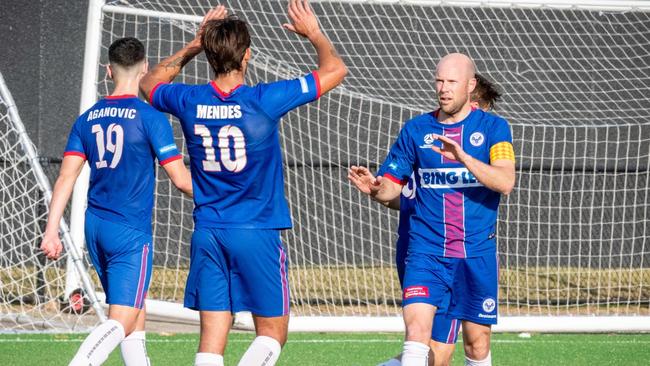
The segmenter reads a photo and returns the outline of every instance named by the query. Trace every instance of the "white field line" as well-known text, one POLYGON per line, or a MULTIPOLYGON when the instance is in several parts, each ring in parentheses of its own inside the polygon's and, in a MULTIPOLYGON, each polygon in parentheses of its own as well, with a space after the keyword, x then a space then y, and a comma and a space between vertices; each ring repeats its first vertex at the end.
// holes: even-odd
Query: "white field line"
MULTIPOLYGON (((636 340, 603 340, 593 341, 577 340, 573 341, 561 340, 540 340, 533 337, 529 339, 513 340, 505 340, 493 339, 490 343, 497 344, 523 344, 527 343, 546 344, 606 344, 610 345, 621 344, 650 344, 650 339, 642 341, 636 340)), ((398 344, 404 341, 401 339, 351 339, 337 340, 331 339, 315 340, 291 340, 290 338, 288 342, 296 344, 321 344, 354 343, 366 344, 377 343, 394 343, 398 344)), ((49 343, 53 342, 58 343, 80 343, 84 338, 58 339, 24 339, 19 337, 11 339, 8 338, 0 339, 0 343, 49 343)), ((147 339, 146 343, 196 343, 199 339, 147 339)), ((230 339, 228 343, 250 343, 251 339, 230 339)), ((457 342, 462 344, 462 339, 457 342)))

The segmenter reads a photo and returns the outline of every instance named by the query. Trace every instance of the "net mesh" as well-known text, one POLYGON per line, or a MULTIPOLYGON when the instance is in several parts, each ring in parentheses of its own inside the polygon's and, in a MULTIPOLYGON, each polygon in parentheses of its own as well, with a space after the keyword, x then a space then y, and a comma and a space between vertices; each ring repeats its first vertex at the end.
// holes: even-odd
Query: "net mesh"
MULTIPOLYGON (((447 52, 464 52, 475 60, 480 73, 497 83, 504 95, 495 110, 512 124, 518 177, 514 192, 502 200, 498 225, 498 248, 500 255, 500 314, 505 315, 648 314, 650 293, 649 193, 650 129, 650 12, 635 12, 436 6, 395 3, 326 1, 312 4, 323 28, 347 64, 350 72, 343 85, 314 103, 287 114, 281 125, 286 187, 295 227, 282 235, 289 252, 292 310, 295 315, 398 315, 401 295, 393 264, 396 215, 359 194, 346 182, 347 168, 353 164, 377 168, 406 119, 435 108, 433 77, 436 61, 447 52)), ((229 10, 248 21, 253 39, 252 56, 246 82, 252 84, 301 75, 315 68, 315 53, 308 42, 280 28, 286 20, 286 1, 241 1, 224 1, 229 10)), ((181 303, 189 261, 189 240, 192 229, 192 203, 173 189, 166 178, 159 177, 156 194, 155 224, 155 267, 149 297, 181 303)), ((198 23, 157 17, 106 13, 103 20, 102 51, 98 95, 107 95, 112 85, 103 72, 108 44, 121 36, 135 36, 145 41, 150 63, 155 64, 192 40, 198 23)), ((128 1, 110 1, 110 4, 177 14, 202 15, 211 7, 208 1, 128 1)), ((205 83, 212 76, 205 59, 201 56, 186 66, 176 82, 205 83)), ((185 146, 177 120, 171 119, 179 146, 185 146)))
MULTIPOLYGON (((3 331, 17 332, 24 331, 85 331, 95 324, 99 318, 91 311, 77 316, 88 308, 81 297, 76 303, 65 295, 66 265, 69 256, 66 251, 57 261, 46 260, 39 248, 47 217, 47 204, 37 180, 35 171, 22 144, 16 123, 9 112, 11 101, 7 95, 0 93, 0 245, 2 253, 0 257, 0 325, 3 331)), ((72 300, 78 299, 77 295, 72 300)))

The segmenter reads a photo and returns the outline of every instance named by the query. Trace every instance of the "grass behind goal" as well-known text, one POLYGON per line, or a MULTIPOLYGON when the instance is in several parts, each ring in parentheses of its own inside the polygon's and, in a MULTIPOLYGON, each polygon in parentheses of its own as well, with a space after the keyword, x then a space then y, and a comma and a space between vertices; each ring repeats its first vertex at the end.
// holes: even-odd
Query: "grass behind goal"
MULTIPOLYGON (((647 350, 650 346, 650 336, 642 334, 588 335, 532 335, 529 339, 510 334, 498 334, 493 337, 492 356, 494 363, 501 366, 516 365, 570 365, 574 366, 623 365, 647 365, 647 350)), ((278 366, 301 365, 317 366, 344 365, 374 365, 393 356, 400 351, 403 339, 401 334, 391 333, 368 334, 324 333, 293 333, 279 358, 278 366)), ((85 335, 81 334, 8 334, 0 336, 0 365, 64 365, 72 358, 85 335)), ((147 349, 153 365, 191 365, 198 342, 198 334, 165 335, 149 334, 147 338, 147 349)), ((235 333, 230 335, 228 347, 225 356, 225 365, 235 365, 253 338, 251 333, 235 333)), ((109 366, 123 365, 117 349, 104 365, 109 366)), ((459 342, 452 365, 463 365, 462 342, 459 342)))
MULTIPOLYGON (((556 268, 530 268, 515 270, 504 268, 500 269, 500 315, 628 315, 650 315, 650 269, 616 269, 556 268)), ((401 293, 394 267, 332 267, 318 266, 310 268, 290 266, 290 278, 292 305, 292 313, 298 315, 355 315, 371 313, 379 315, 400 315, 401 293)), ((188 269, 184 268, 173 269, 161 267, 154 267, 149 293, 150 297, 178 303, 182 303, 188 269)), ((22 287, 30 287, 33 279, 21 272, 35 272, 23 267, 16 267, 0 272, 0 282, 6 285, 0 290, 5 298, 23 292, 22 287)), ((50 267, 44 272, 46 287, 44 291, 56 293, 63 289, 53 288, 58 283, 48 279, 62 276, 61 269, 50 267)), ((90 272, 97 289, 101 288, 95 272, 90 272)))

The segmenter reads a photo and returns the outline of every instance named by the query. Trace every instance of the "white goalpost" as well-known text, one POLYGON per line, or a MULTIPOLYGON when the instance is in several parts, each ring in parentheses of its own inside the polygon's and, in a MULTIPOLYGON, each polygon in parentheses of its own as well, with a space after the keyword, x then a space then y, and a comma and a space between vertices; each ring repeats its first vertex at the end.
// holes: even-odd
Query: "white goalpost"
MULTIPOLYGON (((576 0, 440 0, 312 1, 320 22, 351 70, 343 85, 314 103, 287 114, 281 125, 286 187, 295 227, 282 235, 289 254, 292 307, 291 331, 403 331, 400 315, 401 294, 394 267, 394 233, 397 215, 359 195, 345 179, 349 165, 366 165, 376 171, 404 121, 417 114, 435 109, 433 77, 436 60, 448 52, 461 51, 475 59, 479 72, 496 83, 504 96, 495 110, 512 124, 519 179, 512 195, 503 198, 498 223, 498 248, 500 256, 500 320, 494 331, 585 332, 650 331, 650 50, 650 6, 647 1, 576 0)), ((193 38, 200 20, 211 4, 206 0, 90 0, 81 110, 86 108, 112 88, 104 70, 108 45, 118 37, 134 36, 144 41, 150 63, 154 65, 193 38)), ((192 230, 192 202, 177 192, 162 174, 157 180, 154 220, 154 271, 147 302, 148 313, 197 320, 197 313, 181 307, 189 260, 189 240, 192 230)), ((253 40, 247 83, 251 84, 301 75, 315 67, 315 54, 308 43, 280 28, 286 17, 286 1, 227 0, 223 5, 249 22, 253 40)), ((76 243, 83 243, 83 216, 87 183, 86 177, 76 184, 70 230, 76 243)), ((208 63, 201 56, 186 66, 176 82, 205 83, 212 77, 208 63)), ((178 145, 186 150, 177 120, 170 117, 178 145)), ((78 280, 70 275, 66 282, 67 292, 79 287, 78 280)), ((240 327, 251 328, 251 322, 240 319, 240 327)))

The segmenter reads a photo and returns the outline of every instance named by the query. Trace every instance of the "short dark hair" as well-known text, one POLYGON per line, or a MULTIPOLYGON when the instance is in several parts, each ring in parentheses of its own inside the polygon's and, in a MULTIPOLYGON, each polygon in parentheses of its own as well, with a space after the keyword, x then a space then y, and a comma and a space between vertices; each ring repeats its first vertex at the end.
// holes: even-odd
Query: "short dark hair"
POLYGON ((145 58, 145 47, 139 40, 133 37, 126 37, 115 40, 110 46, 108 52, 109 62, 112 64, 128 68, 144 60, 145 58))
POLYGON ((201 44, 207 59, 216 76, 222 75, 242 68, 242 63, 246 50, 250 47, 251 39, 246 22, 234 15, 230 15, 223 19, 213 20, 206 22, 201 38, 201 44))
POLYGON ((471 94, 470 99, 473 102, 478 102, 480 108, 493 109, 499 100, 501 95, 496 86, 496 85, 483 76, 477 73, 475 76, 477 82, 474 90, 471 94))

